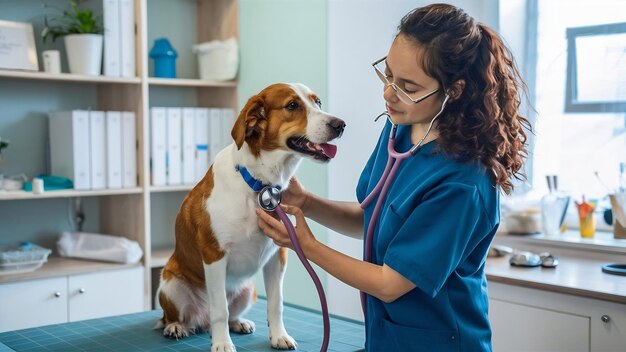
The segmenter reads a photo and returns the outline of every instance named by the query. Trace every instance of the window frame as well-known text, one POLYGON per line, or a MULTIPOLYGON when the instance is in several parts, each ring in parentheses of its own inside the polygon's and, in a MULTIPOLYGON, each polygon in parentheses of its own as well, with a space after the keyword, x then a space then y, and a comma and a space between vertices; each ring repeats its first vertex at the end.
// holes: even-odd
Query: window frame
POLYGON ((626 111, 626 101, 587 102, 578 100, 578 83, 577 70, 576 47, 576 39, 580 37, 599 35, 626 33, 626 22, 621 23, 617 23, 589 26, 567 28, 566 32, 567 42, 567 64, 565 95, 565 113, 617 113, 626 111))

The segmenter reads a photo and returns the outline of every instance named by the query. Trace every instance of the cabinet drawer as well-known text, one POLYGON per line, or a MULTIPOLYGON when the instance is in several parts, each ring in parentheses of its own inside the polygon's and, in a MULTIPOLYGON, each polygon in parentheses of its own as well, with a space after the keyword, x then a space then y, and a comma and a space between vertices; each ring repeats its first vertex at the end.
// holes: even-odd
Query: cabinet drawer
POLYGON ((0 332, 32 327, 66 322, 68 315, 67 286, 67 277, 54 278, 21 282, 0 284, 0 332))
POLYGON ((75 321, 138 312, 143 310, 143 267, 134 268, 81 275, 70 276, 68 285, 69 305, 69 321, 75 321))
POLYGON ((587 317, 553 311, 546 309, 503 301, 491 298, 489 302, 489 317, 492 328, 492 342, 494 351, 561 351, 566 352, 589 351, 590 339, 590 319, 587 317))

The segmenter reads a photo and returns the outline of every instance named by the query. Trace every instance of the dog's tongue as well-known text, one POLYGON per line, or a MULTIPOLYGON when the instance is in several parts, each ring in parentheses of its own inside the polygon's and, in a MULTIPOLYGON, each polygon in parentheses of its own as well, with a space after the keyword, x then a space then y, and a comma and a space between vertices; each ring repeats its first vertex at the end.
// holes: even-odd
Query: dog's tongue
POLYGON ((337 147, 334 145, 326 143, 323 143, 319 145, 322 148, 323 152, 326 156, 330 158, 334 158, 336 154, 337 150, 337 147))

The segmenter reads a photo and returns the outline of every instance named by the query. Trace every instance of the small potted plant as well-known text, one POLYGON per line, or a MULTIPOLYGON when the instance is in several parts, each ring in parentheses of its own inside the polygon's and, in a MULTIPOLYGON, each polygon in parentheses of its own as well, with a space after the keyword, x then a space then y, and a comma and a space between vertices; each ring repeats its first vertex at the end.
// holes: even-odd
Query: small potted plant
POLYGON ((100 75, 102 61, 103 39, 103 26, 102 15, 95 15, 92 9, 80 7, 87 0, 70 0, 68 10, 62 10, 62 16, 49 19, 45 17, 44 28, 41 34, 45 43, 47 38, 51 37, 53 42, 60 37, 64 39, 70 72, 74 74, 96 75, 100 75))

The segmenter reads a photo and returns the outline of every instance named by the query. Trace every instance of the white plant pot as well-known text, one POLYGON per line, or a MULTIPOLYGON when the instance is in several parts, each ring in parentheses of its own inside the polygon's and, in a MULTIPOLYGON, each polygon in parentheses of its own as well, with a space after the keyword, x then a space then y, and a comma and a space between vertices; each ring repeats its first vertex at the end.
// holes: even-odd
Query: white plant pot
POLYGON ((66 52, 68 59, 70 73, 97 76, 101 73, 103 42, 103 36, 99 34, 72 34, 64 37, 66 52))

